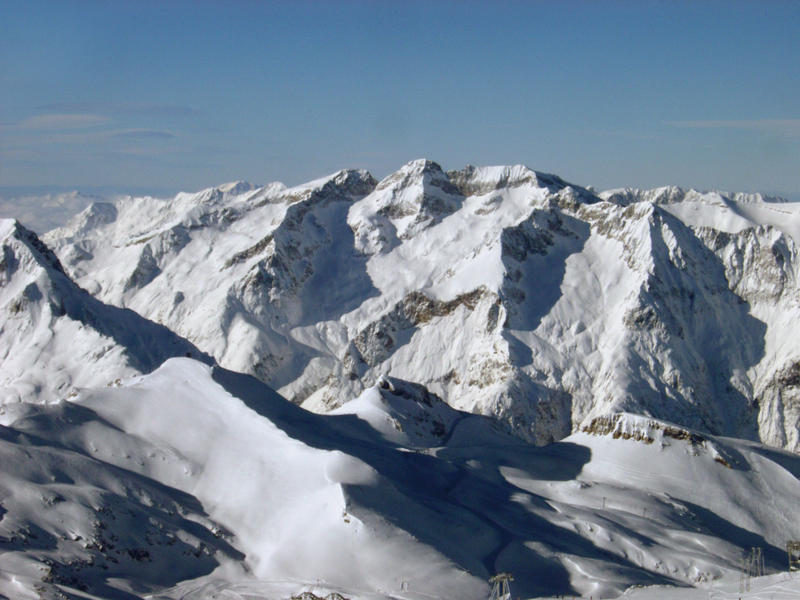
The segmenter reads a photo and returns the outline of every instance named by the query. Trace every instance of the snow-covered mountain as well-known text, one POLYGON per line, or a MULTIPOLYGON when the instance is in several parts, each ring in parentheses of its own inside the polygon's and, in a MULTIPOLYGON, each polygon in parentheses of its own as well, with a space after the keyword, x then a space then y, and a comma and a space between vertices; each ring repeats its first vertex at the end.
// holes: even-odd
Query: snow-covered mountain
POLYGON ((784 540, 800 537, 800 528, 793 516, 800 489, 800 458, 750 442, 717 438, 651 419, 621 413, 597 419, 562 441, 540 448, 504 433, 492 419, 456 411, 419 386, 388 377, 330 415, 315 415, 284 400, 256 379, 186 358, 175 358, 150 375, 132 377, 117 387, 85 390, 71 400, 49 405, 26 405, 9 425, 0 428, 0 592, 9 598, 287 598, 306 590, 322 596, 335 592, 357 600, 486 598, 488 576, 501 571, 514 572, 514 596, 564 595, 615 597, 631 585, 708 585, 737 579, 742 555, 753 546, 762 547, 768 572, 785 568, 784 540))
POLYGON ((104 304, 77 286, 65 273, 57 257, 31 232, 12 219, 0 220, 0 367, 0 423, 4 413, 20 401, 51 402, 76 393, 82 387, 113 385, 119 378, 152 371, 171 356, 204 356, 192 344, 178 337, 165 327, 149 321, 132 311, 104 304))
MULTIPOLYGON (((378 183, 364 171, 346 171, 294 188, 235 183, 166 200, 145 197, 95 204, 43 240, 13 220, 0 221, 0 599, 276 599, 306 593, 357 600, 485 599, 490 575, 512 572, 514 597, 572 596, 662 598, 668 586, 696 586, 716 598, 731 597, 746 552, 761 547, 768 573, 786 569, 785 541, 798 538, 800 351, 792 333, 798 304, 796 242, 800 237, 800 207, 759 197, 679 190, 619 190, 598 194, 524 167, 469 168, 447 173, 430 161, 414 161, 378 183)), ((774 575, 757 584, 779 597, 785 584, 774 575)))
POLYGON ((422 385, 457 409, 496 417, 521 437, 540 443, 561 439, 596 417, 617 411, 644 414, 707 432, 748 438, 795 451, 800 450, 800 339, 792 333, 798 317, 797 241, 800 237, 800 206, 754 195, 705 193, 666 187, 648 191, 619 190, 598 194, 524 167, 486 167, 447 172, 431 161, 418 159, 377 183, 366 171, 344 171, 301 186, 232 184, 170 199, 131 198, 112 205, 97 203, 44 238, 79 284, 104 302, 133 310, 188 339, 227 368, 253 374, 295 402, 321 413, 342 405, 387 374, 422 385))

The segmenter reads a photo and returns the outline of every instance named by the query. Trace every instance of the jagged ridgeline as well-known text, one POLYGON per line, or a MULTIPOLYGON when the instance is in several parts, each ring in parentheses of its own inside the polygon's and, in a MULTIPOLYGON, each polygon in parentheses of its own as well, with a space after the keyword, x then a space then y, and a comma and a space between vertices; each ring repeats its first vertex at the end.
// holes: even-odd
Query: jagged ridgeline
POLYGON ((98 300, 135 312, 170 329, 227 368, 253 374, 296 403, 320 412, 343 405, 385 375, 420 384, 455 408, 495 417, 516 434, 540 444, 559 439, 599 416, 621 411, 651 416, 709 433, 757 439, 774 446, 800 451, 800 338, 792 333, 800 315, 797 248, 800 212, 796 206, 758 195, 703 193, 672 188, 594 192, 522 166, 474 168, 445 172, 434 162, 419 159, 378 182, 367 172, 349 170, 300 186, 234 184, 168 199, 134 198, 90 206, 67 225, 44 236, 68 275, 98 300))

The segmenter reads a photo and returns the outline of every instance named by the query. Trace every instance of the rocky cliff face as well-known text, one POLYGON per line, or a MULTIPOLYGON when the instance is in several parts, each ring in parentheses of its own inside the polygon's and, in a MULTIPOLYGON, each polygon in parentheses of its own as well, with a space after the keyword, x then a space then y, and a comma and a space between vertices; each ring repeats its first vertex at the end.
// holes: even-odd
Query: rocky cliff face
POLYGON ((421 385, 456 408, 494 416, 517 434, 540 443, 559 439, 600 415, 623 411, 647 415, 711 433, 747 437, 798 452, 800 342, 792 334, 798 308, 796 240, 800 234, 800 208, 752 195, 705 194, 673 188, 614 191, 598 195, 553 176, 520 167, 484 167, 445 172, 434 162, 422 160, 409 163, 379 183, 363 171, 344 171, 300 187, 231 185, 173 199, 131 198, 110 207, 96 205, 45 238, 77 281, 101 300, 132 309, 187 338, 228 368, 252 373, 294 401, 320 412, 338 407, 388 375, 421 385))

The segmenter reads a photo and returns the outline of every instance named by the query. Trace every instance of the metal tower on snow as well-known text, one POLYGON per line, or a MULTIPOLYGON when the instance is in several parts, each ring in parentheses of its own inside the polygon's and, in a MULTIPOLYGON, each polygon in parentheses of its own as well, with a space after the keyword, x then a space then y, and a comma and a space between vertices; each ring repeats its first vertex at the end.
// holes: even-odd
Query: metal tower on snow
POLYGON ((756 577, 760 577, 764 575, 764 561, 761 547, 752 547, 748 555, 744 560, 742 572, 740 576, 740 592, 749 592, 751 588, 751 578, 756 577))
POLYGON ((510 581, 513 581, 513 577, 511 573, 500 573, 488 579, 490 583, 493 584, 490 600, 512 600, 509 584, 510 581))
POLYGON ((790 572, 796 571, 800 571, 800 541, 788 541, 786 545, 790 572))

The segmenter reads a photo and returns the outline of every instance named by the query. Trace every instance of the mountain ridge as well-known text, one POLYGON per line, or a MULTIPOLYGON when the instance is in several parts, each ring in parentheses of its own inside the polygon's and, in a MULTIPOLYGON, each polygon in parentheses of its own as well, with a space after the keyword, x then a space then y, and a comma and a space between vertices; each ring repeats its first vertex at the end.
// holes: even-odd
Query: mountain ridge
POLYGON ((11 404, 30 401, 55 402, 83 387, 110 384, 122 377, 153 370, 169 357, 189 355, 209 361, 203 352, 162 325, 151 322, 130 310, 104 304, 76 285, 65 272, 57 256, 32 232, 14 220, 0 220, 0 242, 2 249, 0 260, 0 276, 3 280, 0 289, 0 339, 3 343, 2 372, 0 379, 0 413, 11 404))
POLYGON ((221 191, 179 196, 172 202, 133 199, 117 206, 119 216, 90 230, 63 228, 44 236, 79 283, 109 303, 131 308, 185 336, 228 368, 253 374, 309 408, 326 411, 348 401, 385 374, 420 383, 458 408, 496 416, 519 435, 546 443, 576 430, 585 419, 614 410, 635 410, 662 417, 677 409, 687 424, 718 434, 738 435, 797 450, 800 408, 782 373, 800 359, 800 347, 779 334, 784 322, 799 311, 791 296, 797 285, 796 235, 800 237, 800 219, 793 203, 762 202, 762 196, 704 194, 672 188, 618 195, 594 192, 524 167, 473 167, 445 172, 436 162, 420 159, 377 182, 365 171, 345 170, 291 189, 275 185, 232 194, 221 191), (705 343, 716 338, 720 361, 707 361, 705 343), (774 273, 774 287, 761 289, 756 273, 774 273), (208 288, 191 283, 192 276, 206 279, 208 288))

